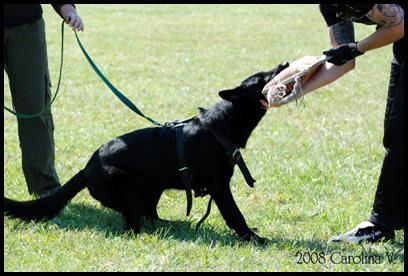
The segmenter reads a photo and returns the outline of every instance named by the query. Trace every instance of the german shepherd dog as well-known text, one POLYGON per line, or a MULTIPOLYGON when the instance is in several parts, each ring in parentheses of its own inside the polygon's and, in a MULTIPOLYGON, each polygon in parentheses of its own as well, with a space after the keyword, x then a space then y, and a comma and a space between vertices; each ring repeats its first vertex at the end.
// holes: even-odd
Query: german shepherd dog
MULTIPOLYGON (((51 219, 60 213, 68 202, 86 186, 91 195, 103 205, 121 213, 124 217, 127 228, 139 234, 143 217, 153 221, 159 219, 156 208, 163 191, 169 189, 184 189, 179 171, 179 165, 174 128, 164 126, 140 129, 120 136, 101 146, 93 155, 85 167, 74 176, 64 185, 51 195, 31 201, 18 202, 4 197, 4 215, 28 221, 33 220, 39 221, 51 219)), ((192 175, 191 188, 197 193, 204 191, 212 197, 228 226, 235 231, 243 240, 264 243, 268 240, 259 236, 249 227, 235 202, 230 189, 230 180, 233 174, 234 164, 226 154, 223 147, 209 129, 210 127, 220 133, 238 147, 244 148, 250 135, 266 112, 259 101, 264 98, 261 91, 265 85, 281 71, 289 66, 286 61, 268 72, 259 72, 247 78, 236 88, 220 91, 219 95, 222 99, 209 109, 200 108, 200 112, 194 119, 183 125, 185 156, 192 175)))

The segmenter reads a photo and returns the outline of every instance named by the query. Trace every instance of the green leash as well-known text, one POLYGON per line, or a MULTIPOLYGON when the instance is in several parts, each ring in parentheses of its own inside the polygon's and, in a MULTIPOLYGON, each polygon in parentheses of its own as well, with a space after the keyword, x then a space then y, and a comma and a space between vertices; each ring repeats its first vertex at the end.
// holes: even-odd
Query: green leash
POLYGON ((60 66, 60 70, 57 88, 53 98, 52 99, 47 106, 44 107, 44 109, 37 113, 33 114, 25 114, 16 112, 9 108, 5 106, 4 105, 4 109, 19 118, 29 119, 37 117, 50 110, 52 104, 56 98, 60 87, 60 83, 62 74, 63 60, 63 54, 64 46, 63 48, 64 42, 64 22, 63 20, 61 27, 61 49, 60 66))
MULTIPOLYGON (((75 30, 76 39, 81 50, 85 56, 87 60, 93 69, 102 80, 117 97, 129 108, 137 114, 157 126, 163 126, 162 124, 151 118, 143 114, 138 107, 134 104, 122 93, 106 78, 95 64, 83 46, 75 30)), ((58 94, 62 74, 63 60, 63 55, 64 33, 64 19, 61 26, 61 32, 62 36, 61 41, 61 57, 60 70, 58 82, 57 89, 53 98, 47 106, 41 111, 35 114, 24 114, 16 112, 11 109, 4 106, 4 109, 8 111, 12 114, 19 118, 33 118, 37 117, 41 115, 50 109, 52 104, 56 98, 58 94)))
POLYGON ((89 63, 93 69, 96 73, 109 88, 125 105, 133 111, 140 116, 144 118, 153 124, 157 126, 163 126, 162 124, 151 118, 145 115, 124 95, 106 78, 92 60, 83 46, 75 30, 75 35, 79 46, 86 58, 89 63))

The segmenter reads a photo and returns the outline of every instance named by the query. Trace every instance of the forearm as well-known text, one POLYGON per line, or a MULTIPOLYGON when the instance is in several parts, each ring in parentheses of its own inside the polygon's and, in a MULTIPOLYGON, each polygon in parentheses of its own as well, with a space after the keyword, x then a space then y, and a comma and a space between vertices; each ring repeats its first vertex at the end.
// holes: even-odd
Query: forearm
POLYGON ((392 43, 404 37, 404 11, 399 4, 376 4, 373 8, 367 15, 373 22, 377 23, 379 27, 373 34, 366 38, 358 42, 357 47, 361 52, 365 52, 374 49, 382 47, 392 43))
POLYGON ((311 78, 303 85, 302 89, 304 94, 311 92, 331 83, 340 78, 349 71, 353 70, 356 62, 352 60, 342 66, 337 66, 333 64, 327 62, 323 64, 311 78))
POLYGON ((71 12, 73 9, 75 12, 75 5, 73 4, 52 4, 53 9, 63 18, 66 16, 67 12, 71 12))
MULTIPOLYGON (((302 88, 304 94, 311 92, 335 81, 341 77, 348 72, 354 69, 356 61, 352 60, 340 66, 338 66, 331 63, 327 62, 320 67, 318 71, 314 74, 312 78, 305 83, 302 88)), ((332 47, 335 47, 342 44, 347 43, 354 41, 354 28, 352 22, 344 22, 342 21, 332 26, 329 27, 329 36, 332 47)))
POLYGON ((357 47, 359 51, 364 52, 374 49, 382 47, 392 43, 404 37, 404 22, 403 20, 399 25, 390 27, 380 27, 378 30, 368 37, 358 42, 357 47))

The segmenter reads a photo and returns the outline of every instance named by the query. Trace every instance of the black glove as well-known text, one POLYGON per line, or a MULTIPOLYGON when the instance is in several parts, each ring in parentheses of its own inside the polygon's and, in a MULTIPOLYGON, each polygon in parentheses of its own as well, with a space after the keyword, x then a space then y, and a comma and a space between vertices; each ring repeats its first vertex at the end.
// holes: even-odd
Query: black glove
POLYGON ((327 61, 336 65, 342 65, 358 56, 365 54, 361 52, 357 49, 357 42, 351 42, 353 43, 343 44, 329 50, 324 51, 323 54, 329 57, 327 61))

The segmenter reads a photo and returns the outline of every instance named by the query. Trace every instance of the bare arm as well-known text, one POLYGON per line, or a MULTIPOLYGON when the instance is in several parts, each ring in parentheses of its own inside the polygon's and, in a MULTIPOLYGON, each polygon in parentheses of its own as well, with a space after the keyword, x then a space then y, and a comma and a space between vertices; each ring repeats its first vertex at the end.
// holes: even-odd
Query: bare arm
MULTIPOLYGON (((341 66, 337 66, 331 63, 325 62, 317 71, 307 82, 302 85, 301 93, 300 97, 306 94, 330 83, 336 80, 354 68, 355 64, 355 60, 352 60, 341 66)), ((353 22, 341 21, 329 27, 329 34, 330 40, 332 47, 337 47, 335 46, 348 43, 354 41, 354 31, 353 22)), ((278 107, 282 105, 282 103, 271 103, 271 101, 267 101, 261 100, 261 104, 266 108, 271 108, 278 107)))
POLYGON ((394 42, 404 37, 404 11, 399 5, 395 4, 376 4, 373 8, 367 15, 372 21, 376 23, 380 26, 373 34, 366 38, 358 42, 357 48, 362 52, 365 52, 374 49, 379 48, 394 42))
MULTIPOLYGON (((379 48, 394 42, 400 39, 404 36, 404 11, 398 4, 376 4, 373 8, 367 15, 371 20, 380 26, 373 34, 358 42, 357 49, 361 52, 365 52, 374 49, 379 48)), ((303 87, 303 92, 306 94, 330 83, 336 80, 351 70, 355 68, 355 60, 352 60, 341 66, 337 66, 327 62, 322 66, 319 70, 303 87)), ((355 41, 353 27, 351 22, 339 22, 329 28, 331 44, 333 48, 339 45, 355 41)))
MULTIPOLYGON (((341 77, 348 72, 354 69, 355 65, 355 60, 352 60, 341 66, 337 66, 331 63, 326 62, 326 63, 322 65, 312 78, 305 83, 302 88, 304 94, 308 93, 326 85, 333 82, 341 77)), ((329 34, 331 45, 333 48, 339 45, 348 43, 354 41, 354 31, 353 22, 342 21, 329 27, 329 34)))

